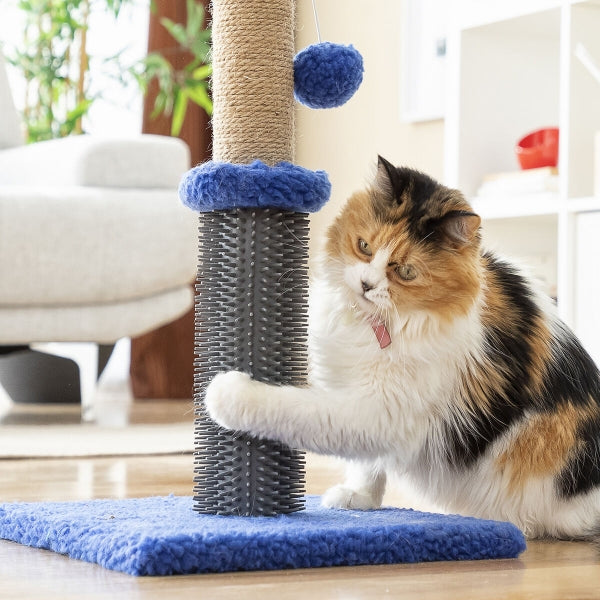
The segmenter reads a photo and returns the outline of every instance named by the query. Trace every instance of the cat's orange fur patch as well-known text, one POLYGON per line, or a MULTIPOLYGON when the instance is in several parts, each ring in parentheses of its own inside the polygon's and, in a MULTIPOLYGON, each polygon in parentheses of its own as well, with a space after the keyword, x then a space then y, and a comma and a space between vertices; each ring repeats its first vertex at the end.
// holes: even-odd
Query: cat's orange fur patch
POLYGON ((502 375, 493 365, 484 363, 472 363, 467 365, 467 369, 463 375, 460 385, 461 389, 459 396, 455 398, 455 402, 462 404, 461 414, 469 415, 476 411, 480 411, 490 417, 492 412, 490 402, 490 398, 494 390, 502 389, 504 385, 504 379, 502 375))
MULTIPOLYGON (((479 263, 470 256, 472 249, 468 247, 459 253, 448 253, 444 256, 438 255, 416 254, 415 261, 417 266, 422 265, 424 270, 423 277, 424 285, 415 289, 411 299, 416 309, 423 310, 437 315, 441 321, 448 323, 459 317, 467 315, 479 293, 480 283, 479 263)), ((391 293, 394 300, 394 288, 391 293)))
POLYGON ((548 366, 552 360, 551 349, 552 345, 551 332, 546 322, 540 314, 532 323, 530 335, 530 368, 529 372, 530 376, 530 388, 533 393, 542 395, 544 392, 543 387, 548 366))
POLYGON ((510 445, 496 460, 496 466, 508 479, 508 488, 510 492, 515 493, 522 489, 529 479, 554 475, 563 469, 571 455, 577 448, 577 429, 581 422, 589 417, 589 410, 568 403, 559 407, 555 412, 538 414, 530 417, 510 445))
POLYGON ((370 239, 377 231, 376 223, 373 218, 370 199, 367 192, 360 192, 353 195, 349 200, 344 210, 335 220, 328 231, 327 249, 328 254, 332 256, 355 256, 362 259, 356 245, 357 237, 363 236, 371 243, 370 239))

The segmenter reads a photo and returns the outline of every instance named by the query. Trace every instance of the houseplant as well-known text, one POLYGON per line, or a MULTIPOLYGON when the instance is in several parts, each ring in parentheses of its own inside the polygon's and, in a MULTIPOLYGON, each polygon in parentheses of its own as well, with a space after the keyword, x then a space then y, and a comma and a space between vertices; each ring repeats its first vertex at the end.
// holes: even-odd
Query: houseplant
POLYGON ((8 60, 20 70, 26 82, 24 112, 27 141, 34 142, 83 132, 83 118, 88 112, 95 99, 89 92, 89 59, 87 38, 90 15, 94 9, 108 11, 117 19, 123 5, 133 0, 19 0, 17 6, 24 15, 24 29, 23 42, 8 55, 8 60))
MULTIPOLYGON (((88 32, 92 11, 107 11, 117 20, 123 6, 135 0, 18 0, 17 5, 25 19, 23 42, 9 54, 8 60, 21 71, 26 83, 23 115, 28 143, 84 132, 84 119, 98 95, 90 93, 90 57, 88 50, 88 32)), ((158 92, 154 101, 153 117, 162 114, 171 116, 171 135, 179 134, 190 101, 200 106, 210 115, 212 106, 208 90, 208 79, 211 73, 209 58, 210 46, 210 30, 205 27, 205 13, 203 4, 196 0, 186 0, 186 17, 183 24, 167 18, 161 19, 161 23, 177 44, 179 53, 185 52, 188 58, 185 64, 176 66, 164 52, 154 51, 132 66, 123 64, 119 53, 107 60, 118 63, 121 68, 120 80, 123 84, 132 75, 146 94, 152 81, 158 82, 158 92)))
POLYGON ((141 61, 129 69, 146 95, 153 80, 157 85, 151 119, 163 114, 171 116, 171 135, 176 136, 180 134, 190 101, 204 109, 208 115, 212 115, 212 103, 208 88, 208 79, 212 72, 210 61, 210 46, 211 30, 205 27, 205 9, 203 3, 196 0, 186 0, 186 23, 179 23, 167 17, 160 18, 160 23, 178 45, 168 48, 152 51, 141 61), (186 61, 172 59, 184 57, 186 61))

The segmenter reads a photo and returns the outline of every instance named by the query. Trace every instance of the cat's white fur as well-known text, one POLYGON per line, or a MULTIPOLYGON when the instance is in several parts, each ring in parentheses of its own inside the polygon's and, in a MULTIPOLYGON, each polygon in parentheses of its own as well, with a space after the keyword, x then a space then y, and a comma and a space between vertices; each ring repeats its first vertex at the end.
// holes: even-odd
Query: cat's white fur
POLYGON ((358 260, 352 264, 329 262, 324 270, 328 276, 316 279, 311 290, 309 338, 310 378, 308 387, 272 386, 251 380, 247 374, 232 372, 216 375, 206 392, 206 406, 213 419, 229 429, 240 430, 319 453, 337 455, 350 461, 346 481, 328 490, 322 502, 329 507, 369 509, 381 506, 388 471, 404 475, 422 492, 447 511, 487 518, 511 520, 529 536, 580 537, 600 521, 600 496, 597 491, 565 501, 557 497, 551 477, 532 479, 517 493, 511 493, 506 477, 493 463, 522 425, 516 425, 487 449, 486 453, 469 469, 450 468, 443 458, 446 449, 441 419, 462 418, 451 410, 460 384, 459 370, 475 360, 483 360, 483 336, 479 319, 481 294, 467 315, 447 325, 424 313, 399 314, 389 298, 386 270, 390 252, 380 248, 369 264, 358 260), (371 327, 373 316, 385 320, 393 343, 382 350, 371 327), (364 296, 361 281, 367 280, 372 287, 364 296))

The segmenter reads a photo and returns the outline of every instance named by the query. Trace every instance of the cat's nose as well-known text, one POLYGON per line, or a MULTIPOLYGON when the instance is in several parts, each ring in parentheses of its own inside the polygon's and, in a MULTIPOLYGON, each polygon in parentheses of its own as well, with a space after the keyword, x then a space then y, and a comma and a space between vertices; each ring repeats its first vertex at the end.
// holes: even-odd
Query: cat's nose
POLYGON ((364 292, 368 292, 368 291, 373 289, 374 285, 373 287, 369 282, 362 280, 361 283, 363 291, 364 292))

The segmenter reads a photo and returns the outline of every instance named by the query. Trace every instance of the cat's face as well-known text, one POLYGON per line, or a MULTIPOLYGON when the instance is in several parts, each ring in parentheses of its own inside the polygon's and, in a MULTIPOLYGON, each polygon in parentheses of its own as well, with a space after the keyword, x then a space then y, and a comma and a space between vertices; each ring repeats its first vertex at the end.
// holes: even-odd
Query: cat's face
POLYGON ((407 168, 396 168, 380 157, 376 179, 371 188, 353 195, 328 232, 327 255, 336 285, 342 285, 351 301, 368 315, 388 320, 399 314, 427 311, 447 320, 465 314, 472 305, 480 290, 479 253, 479 231, 480 220, 460 193, 440 185, 425 175, 407 168))

